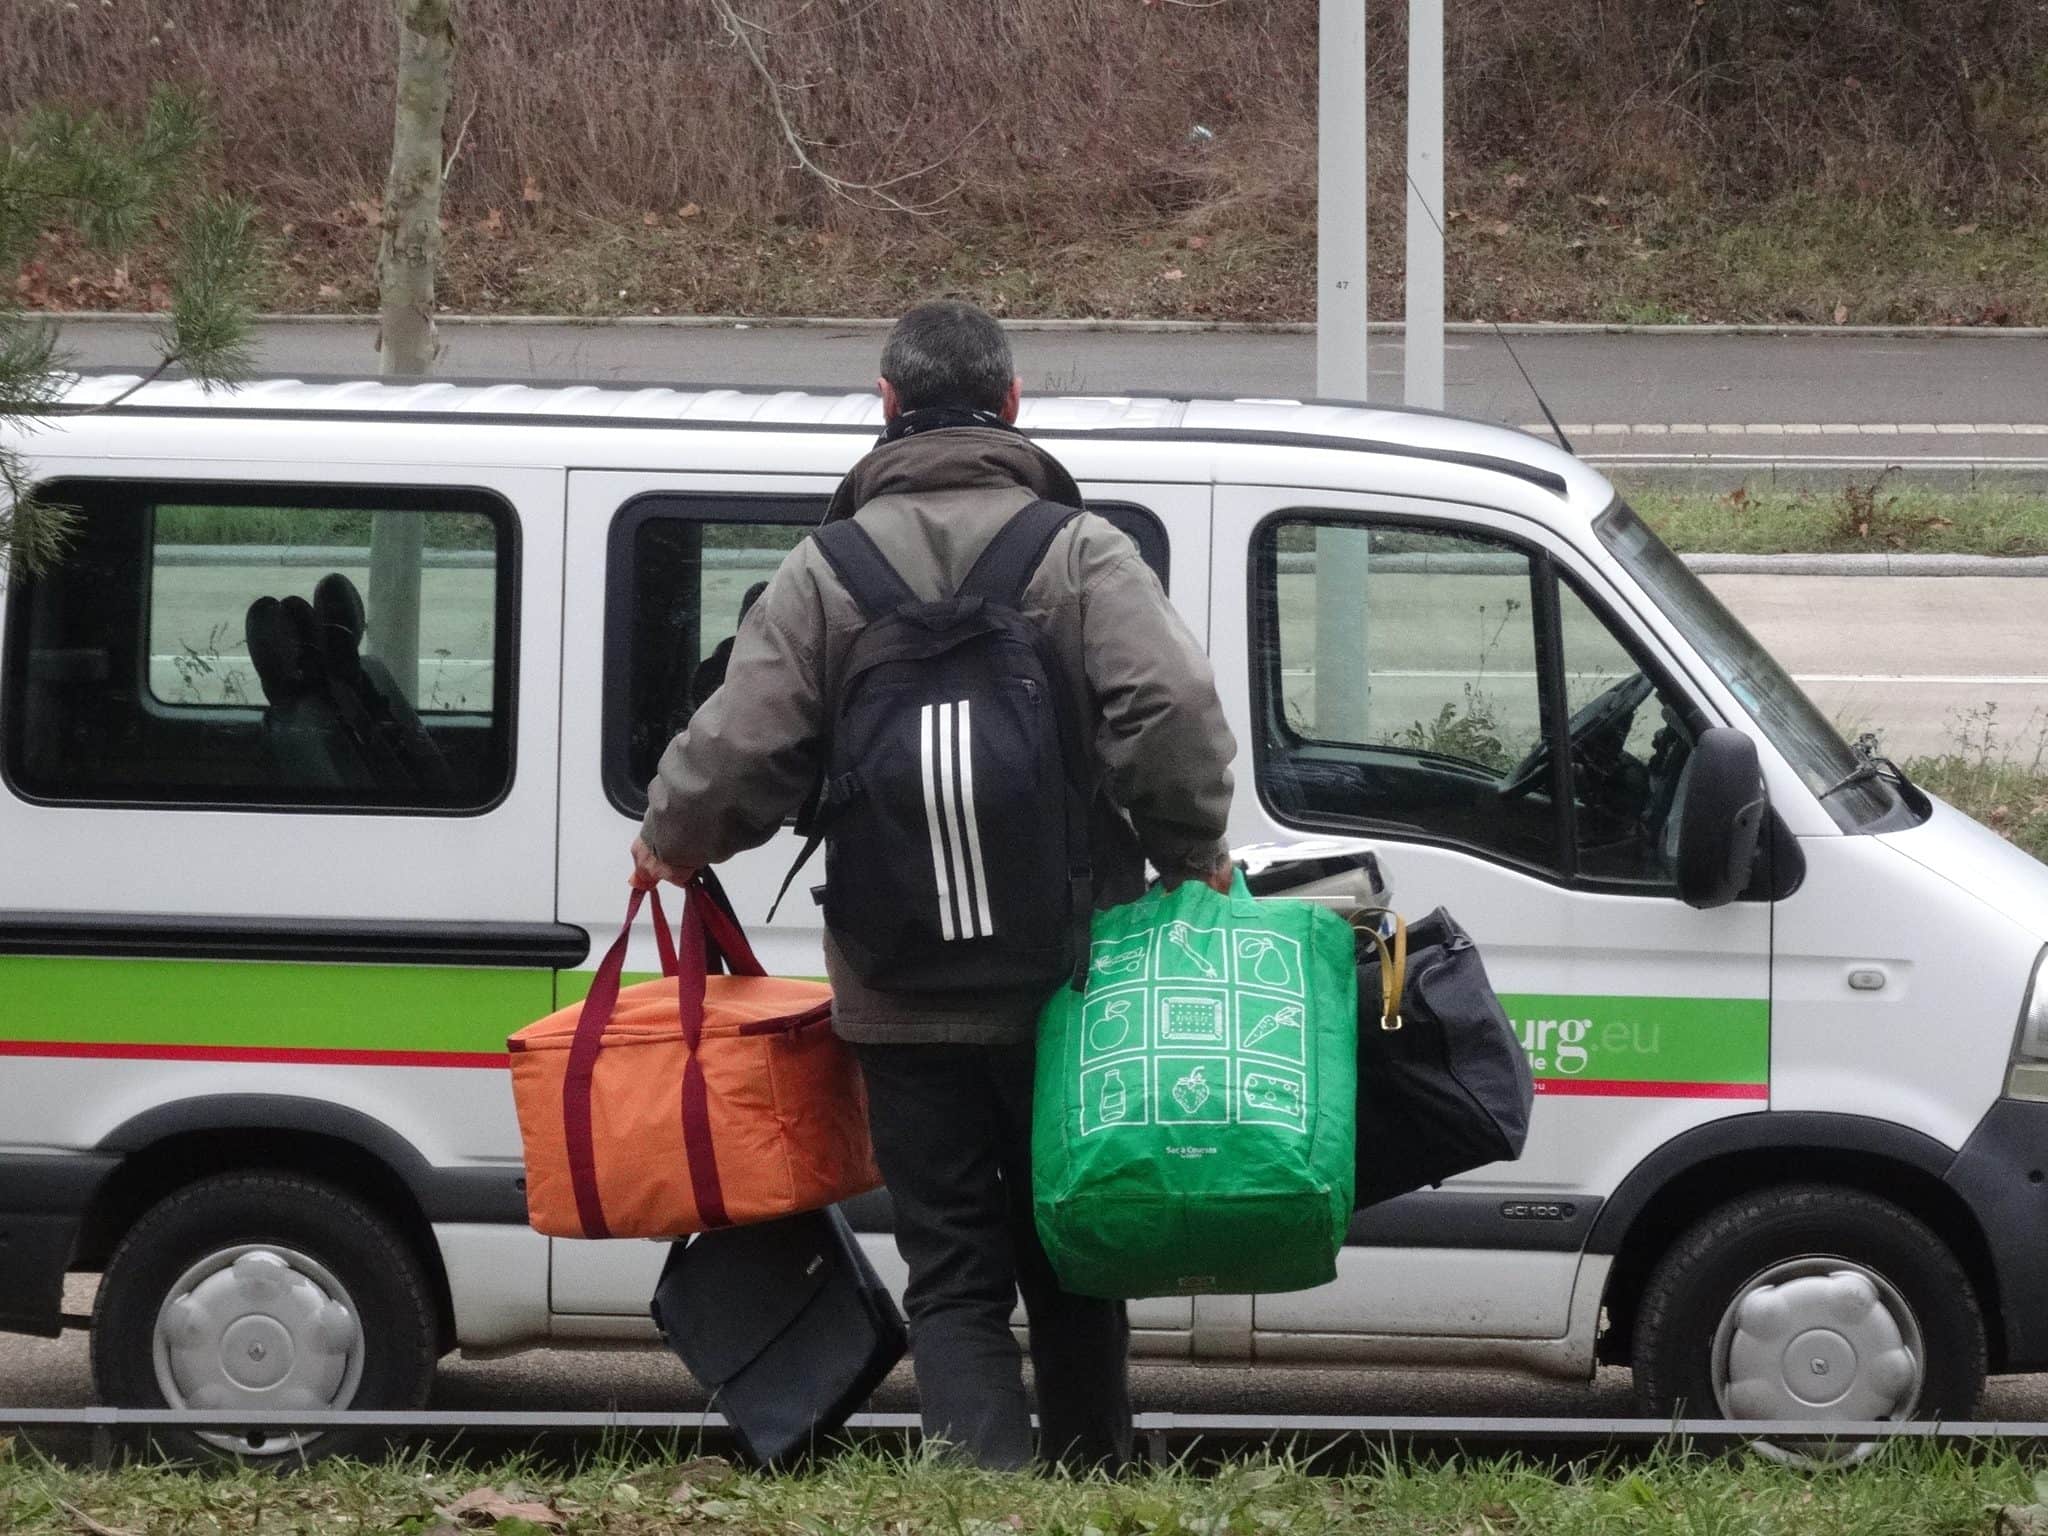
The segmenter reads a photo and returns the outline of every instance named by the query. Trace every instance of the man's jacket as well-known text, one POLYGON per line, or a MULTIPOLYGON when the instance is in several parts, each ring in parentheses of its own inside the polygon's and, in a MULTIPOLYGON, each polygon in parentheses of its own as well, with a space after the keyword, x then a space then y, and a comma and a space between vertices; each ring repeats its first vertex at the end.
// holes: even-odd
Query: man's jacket
MULTIPOLYGON (((1170 877, 1210 869, 1223 852, 1235 749, 1207 660, 1126 534, 1085 512, 1057 534, 1024 595, 1024 612, 1047 632, 1072 696, 1075 720, 1092 723, 1092 759, 1100 787, 1091 848, 1098 906, 1133 899, 1142 889, 1144 859, 1170 877)), ((723 683, 666 749, 651 787, 643 836, 668 864, 693 867, 716 863, 768 840, 803 802, 823 763, 834 688, 864 620, 814 542, 793 549, 741 625, 723 683)), ((835 495, 828 518, 853 514, 908 584, 925 601, 950 596, 1007 517, 1037 497, 1081 506, 1072 478, 1050 455, 1006 427, 960 426, 916 433, 883 443, 853 468, 835 495)), ((835 1027, 844 1038, 871 1043, 1012 1043, 1030 1039, 1046 992, 895 995, 865 987, 827 934, 826 957, 835 993, 835 1027)))

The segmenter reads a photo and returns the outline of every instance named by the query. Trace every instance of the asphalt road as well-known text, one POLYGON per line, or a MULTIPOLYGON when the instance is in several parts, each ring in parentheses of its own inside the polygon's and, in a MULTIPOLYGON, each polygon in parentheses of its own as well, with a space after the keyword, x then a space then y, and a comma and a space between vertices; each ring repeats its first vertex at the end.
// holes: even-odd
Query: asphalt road
MULTIPOLYGON (((1491 1372, 1168 1365, 1140 1362, 1133 1370, 1134 1401, 1139 1411, 1263 1414, 1611 1417, 1635 1413, 1628 1371, 1602 1368, 1590 1383, 1557 1382, 1491 1372)), ((705 1398, 678 1362, 664 1352, 543 1350, 487 1362, 450 1357, 441 1367, 429 1408, 444 1411, 691 1411, 705 1406, 705 1398)), ((85 1334, 74 1330, 53 1341, 0 1335, 0 1406, 75 1407, 92 1402, 85 1334)), ((2048 1375, 1994 1378, 1978 1416, 2008 1422, 2048 1420, 2048 1375)), ((890 1377, 869 1405, 877 1412, 915 1412, 917 1395, 906 1366, 890 1377)), ((70 1305, 87 1305, 92 1282, 74 1276, 70 1305)))
MULTIPOLYGON (((1695 336, 1659 334, 1531 334, 1512 338, 1521 360, 1582 452, 1623 462, 1782 459, 1881 466, 1899 456, 2048 465, 2048 339, 2007 337, 1695 336)), ((875 327, 465 323, 443 325, 445 376, 870 388, 882 337, 875 327)), ((1012 337, 1026 388, 1063 394, 1180 391, 1294 398, 1314 393, 1314 339, 1308 334, 1019 330, 1012 337)), ((1455 413, 1523 426, 1543 419, 1501 341, 1490 334, 1460 332, 1448 340, 1445 405, 1455 413)), ((368 322, 266 324, 257 335, 257 363, 268 373, 375 375, 374 326, 368 322)), ((147 366, 157 357, 147 323, 75 322, 64 332, 65 347, 82 366, 147 366)), ((1400 399, 1403 352, 1398 337, 1373 336, 1368 344, 1374 401, 1400 399)))

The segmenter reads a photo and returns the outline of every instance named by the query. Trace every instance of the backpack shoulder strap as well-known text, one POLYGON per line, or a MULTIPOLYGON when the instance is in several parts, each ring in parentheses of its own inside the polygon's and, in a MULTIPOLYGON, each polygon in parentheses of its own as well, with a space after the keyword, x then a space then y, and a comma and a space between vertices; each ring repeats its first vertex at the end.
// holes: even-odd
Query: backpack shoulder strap
POLYGON ((962 596, 976 596, 1011 607, 1019 606, 1025 590, 1045 556, 1052 539, 1080 512, 1078 508, 1042 499, 1031 502, 1013 514, 985 548, 959 589, 962 596))
POLYGON ((869 534, 850 517, 821 526, 812 535, 820 550, 867 620, 874 622, 906 604, 917 602, 916 595, 878 548, 869 534))

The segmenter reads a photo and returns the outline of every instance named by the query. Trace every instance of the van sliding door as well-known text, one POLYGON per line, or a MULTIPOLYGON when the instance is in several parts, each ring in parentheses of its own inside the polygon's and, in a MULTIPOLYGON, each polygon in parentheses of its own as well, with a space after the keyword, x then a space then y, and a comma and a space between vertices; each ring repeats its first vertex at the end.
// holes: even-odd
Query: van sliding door
MULTIPOLYGON (((563 661, 563 802, 559 851, 561 917, 593 933, 592 966, 623 913, 628 848, 646 808, 645 791, 663 749, 720 680, 738 622, 754 594, 821 518, 837 477, 823 475, 582 471, 571 473, 563 661)), ((641 1242, 555 1243, 551 1294, 557 1333, 563 1337, 642 1336, 649 1331, 646 1308, 666 1245, 641 1242)), ((718 871, 764 964, 772 974, 822 976, 822 916, 807 889, 823 880, 822 858, 805 869, 771 925, 765 915, 802 842, 788 826, 762 846, 733 858, 718 871)), ((1129 532, 1143 556, 1171 582, 1183 570, 1197 631, 1205 627, 1208 488, 1091 481, 1074 465, 1091 507, 1129 532)), ((1184 1299, 1134 1304, 1139 1346, 1183 1350, 1190 1308, 1184 1299)), ((888 1233, 887 1201, 856 1201, 848 1210, 880 1271, 899 1292, 905 1275, 888 1233)), ((643 926, 628 956, 628 972, 658 974, 651 931, 643 926)), ((588 988, 588 970, 562 975, 559 1001, 567 1004, 588 988)))

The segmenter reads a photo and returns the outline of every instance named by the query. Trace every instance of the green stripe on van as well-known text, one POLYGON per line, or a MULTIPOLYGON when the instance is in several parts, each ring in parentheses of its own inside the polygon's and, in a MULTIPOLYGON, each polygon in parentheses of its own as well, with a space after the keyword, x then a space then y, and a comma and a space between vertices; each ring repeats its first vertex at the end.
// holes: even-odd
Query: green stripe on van
MULTIPOLYGON (((0 956, 0 1036, 8 1043, 88 1047, 177 1047, 285 1052, 501 1053, 509 1033, 586 995, 593 972, 522 969, 0 956)), ((1765 1085, 1769 1075, 1769 1005, 1766 999, 1734 999, 1506 994, 1501 999, 1541 1081, 1765 1085)))
POLYGON ((1608 1081, 1764 1085, 1769 1079, 1770 1005, 1765 998, 1644 997, 1528 994, 1503 994, 1501 999, 1539 1080, 1580 1079, 1608 1081))
POLYGON ((554 1009, 554 975, 530 969, 0 956, 0 1034, 11 1040, 86 1045, 163 1045, 344 1051, 503 1052, 507 1035, 554 1009))

